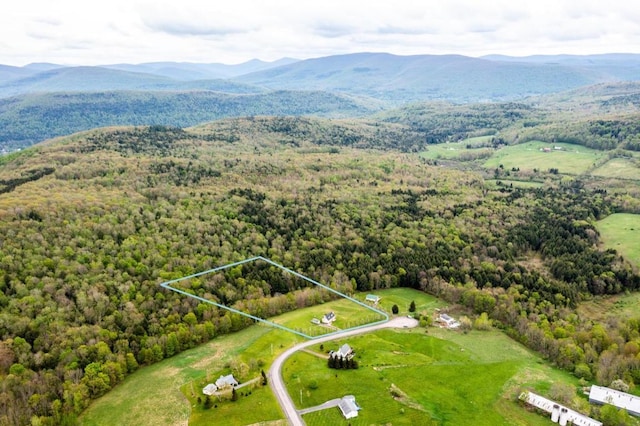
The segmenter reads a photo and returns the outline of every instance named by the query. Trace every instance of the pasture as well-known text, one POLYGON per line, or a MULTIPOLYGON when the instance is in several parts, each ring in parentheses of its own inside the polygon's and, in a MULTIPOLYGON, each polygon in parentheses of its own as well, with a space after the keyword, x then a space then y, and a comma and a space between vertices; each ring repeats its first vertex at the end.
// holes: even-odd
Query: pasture
MULTIPOLYGON (((352 425, 386 424, 467 424, 478 419, 480 425, 547 425, 549 419, 526 410, 515 401, 522 386, 545 392, 555 380, 575 384, 571 376, 552 368, 531 352, 498 331, 461 333, 437 328, 398 331, 384 330, 375 333, 311 346, 311 352, 298 352, 286 363, 283 373, 293 399, 302 408, 352 393, 362 407, 359 417, 350 421, 352 425), (348 342, 357 352, 356 358, 361 367, 357 370, 328 370, 326 352, 348 342)), ((259 384, 239 390, 237 402, 213 397, 211 408, 204 408, 202 388, 223 374, 234 373, 241 383, 260 376, 260 371, 268 368, 277 355, 301 339, 294 334, 260 325, 255 325, 239 332, 218 337, 205 344, 153 365, 141 368, 110 392, 93 403, 81 416, 80 423, 86 425, 138 424, 201 425, 223 422, 237 425, 256 424, 285 425, 280 409, 270 390, 259 384)), ((388 312, 395 303, 403 316, 412 300, 416 303, 416 312, 431 312, 446 305, 434 297, 411 289, 397 288, 370 292, 381 296, 380 307, 388 312)), ((272 319, 278 322, 291 323, 329 309, 337 311, 343 299, 315 307, 302 309, 272 319)), ((307 425, 323 425, 348 424, 335 408, 305 415, 307 425)), ((364 301, 365 293, 354 296, 364 301)))
POLYGON ((640 215, 623 213, 617 213, 610 215, 604 219, 596 222, 596 226, 600 234, 601 239, 606 249, 614 249, 626 259, 640 269, 640 215))
POLYGON ((411 425, 415 424, 540 425, 548 424, 548 418, 526 411, 515 399, 523 386, 545 393, 556 380, 576 385, 576 379, 545 364, 535 355, 497 331, 464 334, 448 330, 430 329, 428 335, 421 329, 397 331, 387 330, 337 341, 332 345, 325 343, 323 352, 347 342, 356 352, 356 359, 360 365, 359 370, 333 370, 328 368, 326 360, 305 352, 294 355, 286 364, 283 372, 289 391, 299 408, 317 405, 330 399, 350 394, 355 395, 357 403, 362 407, 357 418, 345 421, 337 407, 305 415, 304 420, 310 426, 342 424, 361 425, 380 424, 411 425))
POLYGON ((496 151, 484 164, 485 168, 493 169, 502 165, 506 169, 518 168, 522 170, 531 170, 535 169, 546 172, 550 169, 555 168, 562 174, 578 175, 586 172, 596 164, 607 153, 578 145, 562 143, 549 143, 538 141, 532 141, 526 143, 504 147, 496 151), (551 151, 544 152, 545 147, 551 151), (560 146, 561 150, 553 149, 560 146))
POLYGON ((591 172, 592 175, 602 177, 606 177, 631 180, 640 180, 640 169, 637 160, 625 158, 613 158, 591 172))

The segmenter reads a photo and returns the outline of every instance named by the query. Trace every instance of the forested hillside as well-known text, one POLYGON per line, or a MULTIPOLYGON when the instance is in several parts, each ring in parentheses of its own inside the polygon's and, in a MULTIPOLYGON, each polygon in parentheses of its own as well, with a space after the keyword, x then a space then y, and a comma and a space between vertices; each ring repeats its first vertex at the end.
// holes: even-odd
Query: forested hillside
MULTIPOLYGON (((253 256, 261 255, 345 292, 402 286, 417 288, 466 307, 471 314, 486 313, 509 334, 582 378, 608 384, 616 377, 631 383, 640 382, 640 320, 632 318, 605 325, 582 321, 572 309, 583 298, 640 289, 640 278, 634 268, 613 250, 598 250, 598 233, 592 222, 622 208, 622 195, 588 190, 568 179, 548 188, 491 188, 480 174, 434 166, 414 153, 426 142, 415 130, 398 124, 283 117, 257 117, 220 121, 189 129, 161 126, 93 130, 37 146, 2 158, 0 165, 0 376, 1 424, 25 424, 36 418, 44 424, 75 424, 75 415, 142 365, 153 363, 219 335, 246 327, 249 321, 239 316, 161 289, 160 282, 253 256)), ((210 298, 257 315, 268 316, 325 300, 329 295, 288 280, 269 266, 236 268, 207 282, 190 284, 210 298)), ((504 113, 494 120, 510 122, 513 118, 504 113)))
POLYGON ((359 116, 380 110, 379 103, 342 95, 336 95, 324 92, 299 92, 283 91, 247 94, 234 94, 209 91, 169 92, 134 92, 120 91, 96 93, 62 93, 36 94, 10 98, 0 99, 0 151, 25 147, 46 139, 98 127, 118 125, 146 125, 153 124, 184 127, 226 117, 268 114, 281 115, 312 115, 334 117, 359 116))

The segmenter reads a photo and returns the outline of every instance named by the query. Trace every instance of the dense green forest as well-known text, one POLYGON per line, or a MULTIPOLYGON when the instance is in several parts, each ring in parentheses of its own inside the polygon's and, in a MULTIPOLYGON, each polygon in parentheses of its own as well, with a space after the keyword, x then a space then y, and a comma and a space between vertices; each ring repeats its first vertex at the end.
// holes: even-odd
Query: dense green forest
MULTIPOLYGON (((640 290, 640 275, 614 250, 600 250, 594 221, 629 207, 628 195, 582 184, 578 179, 558 179, 550 172, 551 184, 531 189, 488 186, 483 172, 442 167, 415 155, 429 142, 422 137, 423 128, 405 124, 283 117, 253 117, 224 120, 189 129, 162 126, 115 128, 90 131, 42 144, 1 159, 0 167, 0 391, 0 424, 75 424, 79 412, 142 365, 153 363, 222 334, 248 327, 250 320, 162 289, 160 282, 259 255, 348 293, 401 286, 419 289, 465 307, 471 316, 485 313, 510 335, 585 380, 605 384, 619 378, 632 385, 640 382, 640 318, 626 318, 600 325, 579 317, 574 308, 578 302, 599 295, 640 290)), ((269 265, 255 264, 189 283, 190 290, 228 305, 264 317, 328 300, 329 294, 294 281, 269 265)), ((495 127, 518 120, 529 108, 517 105, 496 108, 481 126, 495 127)))
POLYGON ((380 103, 370 99, 366 101, 356 97, 317 91, 271 91, 260 93, 235 94, 201 90, 177 92, 147 91, 76 92, 39 93, 0 99, 0 151, 26 147, 46 139, 100 127, 119 125, 163 125, 184 127, 227 117, 268 114, 279 115, 312 115, 328 117, 361 116, 379 110, 380 103))

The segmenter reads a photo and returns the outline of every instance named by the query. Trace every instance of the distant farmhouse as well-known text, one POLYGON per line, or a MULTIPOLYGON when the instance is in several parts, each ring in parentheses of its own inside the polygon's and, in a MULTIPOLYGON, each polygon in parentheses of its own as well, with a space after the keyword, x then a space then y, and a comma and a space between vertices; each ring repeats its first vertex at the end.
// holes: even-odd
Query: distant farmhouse
POLYGON ((374 304, 375 305, 377 305, 381 298, 379 296, 372 294, 367 294, 365 300, 366 302, 370 302, 374 304))
POLYGON ((321 322, 324 324, 331 324, 336 320, 336 316, 334 312, 333 311, 326 314, 322 317, 321 322))
POLYGON ((336 358, 349 359, 353 358, 354 355, 355 357, 355 353, 351 347, 347 344, 343 344, 339 349, 338 351, 331 351, 329 354, 330 357, 336 358))
POLYGON ((448 328, 455 329, 459 327, 460 327, 460 323, 458 321, 446 314, 440 314, 438 320, 443 325, 448 328))
POLYGON ((623 408, 630 414, 636 416, 640 416, 640 397, 616 390, 610 388, 593 385, 592 384, 589 395, 589 402, 592 403, 601 405, 605 404, 609 404, 619 408, 623 408))
POLYGON ((358 416, 358 412, 360 409, 355 400, 355 396, 351 395, 344 396, 339 402, 338 406, 343 415, 346 419, 350 419, 358 416))

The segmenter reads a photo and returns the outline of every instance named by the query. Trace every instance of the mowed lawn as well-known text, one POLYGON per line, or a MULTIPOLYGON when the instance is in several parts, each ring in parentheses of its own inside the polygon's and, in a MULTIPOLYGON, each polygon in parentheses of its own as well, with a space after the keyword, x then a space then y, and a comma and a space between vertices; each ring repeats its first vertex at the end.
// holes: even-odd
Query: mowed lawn
POLYGON ((521 389, 528 388, 544 392, 557 380, 577 385, 576 379, 545 364, 535 355, 497 331, 463 333, 432 328, 427 333, 422 329, 396 331, 386 330, 338 341, 332 345, 324 343, 323 351, 336 348, 346 342, 355 349, 360 366, 359 370, 332 370, 327 367, 327 361, 307 353, 298 353, 288 360, 283 371, 289 391, 299 408, 317 405, 336 397, 353 394, 361 408, 358 417, 346 421, 335 408, 305 415, 304 420, 309 426, 344 424, 359 425, 382 424, 405 425, 453 425, 464 424, 487 425, 545 425, 549 422, 547 418, 524 409, 516 400, 521 389))
MULTIPOLYGON (((383 320, 386 318, 383 315, 365 306, 360 305, 348 299, 339 299, 327 303, 290 312, 270 320, 276 323, 313 337, 335 332, 339 329, 345 329, 354 327, 383 320), (320 320, 327 312, 334 312, 336 318, 331 327, 328 327, 322 324, 318 325, 311 323, 312 319, 320 320)), ((364 301, 364 297, 356 299, 364 301)))
POLYGON ((484 163, 484 167, 494 169, 502 165, 507 170, 518 168, 522 170, 530 170, 537 169, 545 172, 552 168, 558 169, 559 173, 575 175, 588 171, 597 161, 607 154, 606 153, 578 145, 562 143, 549 143, 538 141, 534 141, 505 147, 496 151, 493 156, 484 163), (551 152, 543 152, 543 148, 551 148, 551 152), (554 147, 561 147, 563 150, 555 150, 554 147))
POLYGON ((605 247, 614 249, 632 263, 640 268, 640 215, 623 213, 617 213, 610 215, 604 219, 597 222, 596 226, 599 232, 605 247))

